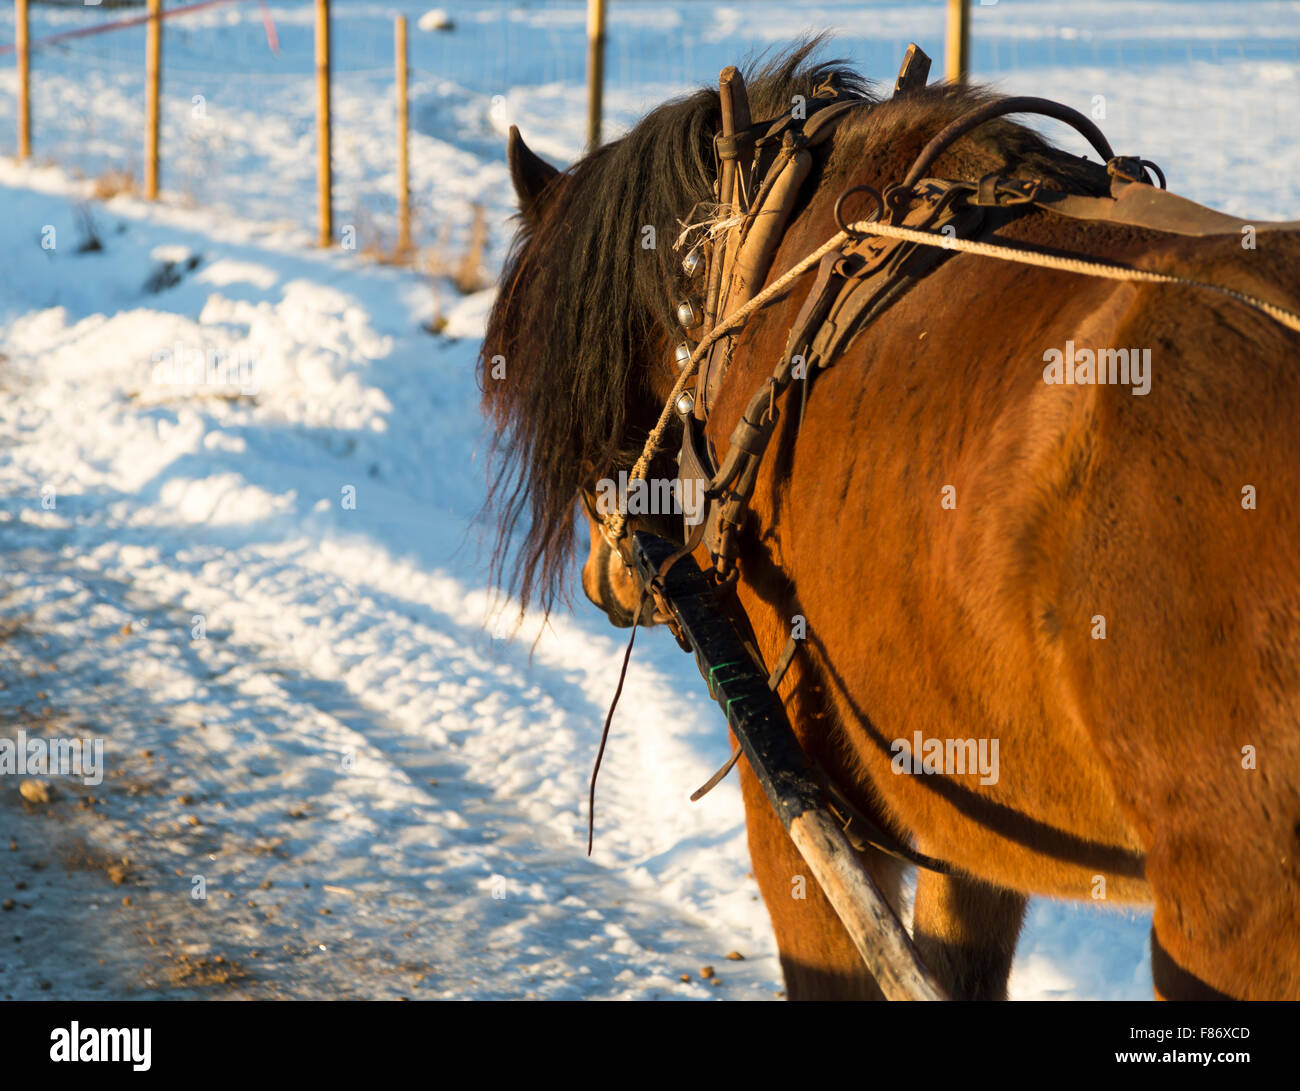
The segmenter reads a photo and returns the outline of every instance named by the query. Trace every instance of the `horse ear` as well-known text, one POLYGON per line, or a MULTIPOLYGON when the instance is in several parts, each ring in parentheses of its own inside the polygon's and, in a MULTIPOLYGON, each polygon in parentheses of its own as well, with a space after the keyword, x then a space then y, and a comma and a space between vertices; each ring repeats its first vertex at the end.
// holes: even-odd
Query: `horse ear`
POLYGON ((542 190, 560 171, 540 158, 527 147, 517 127, 512 125, 509 130, 508 145, 508 160, 511 177, 521 211, 527 214, 532 211, 542 190))

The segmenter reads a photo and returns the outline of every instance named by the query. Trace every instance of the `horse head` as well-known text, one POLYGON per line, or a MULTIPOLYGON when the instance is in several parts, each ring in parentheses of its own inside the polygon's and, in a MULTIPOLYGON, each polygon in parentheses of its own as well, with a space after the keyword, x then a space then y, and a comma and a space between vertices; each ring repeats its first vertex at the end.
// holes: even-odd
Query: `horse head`
MULTIPOLYGON (((486 329, 479 369, 485 412, 494 425, 495 468, 487 504, 496 509, 498 536, 493 566, 526 605, 535 597, 548 609, 566 585, 578 540, 587 545, 581 587, 615 625, 628 626, 639 609, 643 623, 654 621, 638 580, 601 530, 611 495, 627 499, 619 484, 635 462, 678 376, 673 350, 684 337, 677 307, 684 299, 698 297, 699 284, 683 266, 682 228, 716 205, 714 136, 721 110, 718 91, 709 87, 654 109, 621 138, 593 150, 561 172, 533 153, 513 126, 508 139, 509 171, 519 205, 518 228, 486 329), (577 533, 579 511, 588 524, 585 536, 577 533)), ((749 95, 763 117, 788 111, 792 96, 807 98, 833 83, 852 96, 866 95, 864 82, 836 63, 805 63, 820 43, 812 40, 779 57, 752 76, 749 95)), ((684 536, 680 493, 672 505, 649 503, 645 511, 625 510, 627 531, 643 529, 680 542, 684 536)), ((662 501, 676 481, 680 425, 674 421, 645 477, 650 495, 662 501)))
MULTIPOLYGON (((486 331, 478 369, 485 411, 495 425, 494 452, 501 462, 488 498, 500 515, 495 575, 504 571, 518 520, 528 524, 509 566, 511 585, 525 605, 535 596, 548 609, 564 588, 578 540, 588 546, 580 577, 584 593, 618 627, 656 621, 639 582, 605 534, 601 520, 619 503, 620 489, 676 378, 669 334, 682 271, 673 243, 692 205, 708 196, 711 139, 699 96, 662 109, 626 137, 596 150, 561 172, 536 155, 512 126, 508 144, 509 171, 519 205, 518 229, 486 331)), ((654 514, 628 514, 627 527, 681 539, 681 519, 657 508, 654 514)), ((676 466, 668 455, 651 467, 659 482, 676 480, 676 466)))

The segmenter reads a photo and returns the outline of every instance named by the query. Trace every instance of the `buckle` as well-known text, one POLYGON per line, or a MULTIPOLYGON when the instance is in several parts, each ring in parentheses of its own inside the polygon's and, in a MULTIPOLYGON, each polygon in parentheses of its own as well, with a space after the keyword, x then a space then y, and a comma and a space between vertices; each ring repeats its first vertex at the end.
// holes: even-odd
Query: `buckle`
POLYGON ((1030 203, 1037 197, 1042 183, 1036 179, 1019 179, 993 173, 982 176, 977 185, 972 203, 980 207, 1002 207, 1030 203))
POLYGON ((1163 191, 1166 187, 1166 181, 1162 170, 1154 163, 1137 156, 1116 156, 1106 162, 1106 170, 1112 181, 1112 192, 1118 183, 1132 183, 1151 184, 1153 179, 1163 191))
POLYGON ((757 126, 751 126, 725 137, 721 132, 715 134, 713 140, 716 155, 720 161, 738 161, 746 155, 752 152, 755 146, 757 126))

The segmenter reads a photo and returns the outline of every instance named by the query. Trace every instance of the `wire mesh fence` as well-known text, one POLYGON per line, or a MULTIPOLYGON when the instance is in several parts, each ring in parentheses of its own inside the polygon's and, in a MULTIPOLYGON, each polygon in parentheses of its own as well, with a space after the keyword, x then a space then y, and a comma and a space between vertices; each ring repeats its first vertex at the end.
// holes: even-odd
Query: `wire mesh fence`
MULTIPOLYGON (((1001 0, 972 6, 971 76, 1006 91, 1056 97, 1096 117, 1118 150, 1141 153, 1166 167, 1173 188, 1231 211, 1264 216, 1293 215, 1300 135, 1294 109, 1300 87, 1300 9, 1284 0, 1251 2, 1094 0, 1063 6, 1043 0, 1001 0)), ((448 7, 439 20, 424 2, 335 2, 332 6, 335 200, 337 219, 377 238, 393 234, 396 209, 393 19, 399 13, 411 19, 411 186, 417 242, 468 229, 465 209, 502 180, 502 137, 510 121, 520 122, 534 148, 560 161, 581 153, 586 77, 586 21, 584 0, 493 0, 448 7)), ((312 3, 243 1, 168 18, 163 33, 161 157, 163 198, 269 223, 311 226, 316 144, 312 3)), ((823 3, 610 0, 605 67, 606 136, 613 135, 658 101, 716 79, 719 70, 818 30, 835 34, 826 49, 887 86, 909 41, 916 40, 942 65, 946 8, 944 1, 823 3)), ((33 157, 94 179, 103 195, 140 183, 144 150, 145 28, 139 25, 50 42, 50 37, 138 16, 140 5, 31 4, 33 157)), ((12 53, 0 57, 0 150, 16 146, 16 83, 12 53)), ((0 9, 0 41, 13 42, 13 5, 0 9)))

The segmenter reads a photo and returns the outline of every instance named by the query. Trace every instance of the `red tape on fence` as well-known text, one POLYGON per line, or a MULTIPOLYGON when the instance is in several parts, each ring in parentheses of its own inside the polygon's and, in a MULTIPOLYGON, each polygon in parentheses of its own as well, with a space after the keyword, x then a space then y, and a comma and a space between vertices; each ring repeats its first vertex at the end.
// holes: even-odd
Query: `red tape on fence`
MULTIPOLYGON (((42 46, 143 24, 148 22, 152 16, 145 14, 98 25, 61 32, 33 40, 28 45, 33 50, 42 46)), ((246 2, 246 0, 200 0, 198 2, 180 7, 163 10, 159 17, 163 19, 204 9, 228 4, 246 2)), ((263 18, 267 29, 268 41, 273 51, 278 54, 278 43, 269 13, 263 5, 263 18)), ((11 53, 17 48, 13 43, 0 46, 0 55, 11 53)))
POLYGON ((279 56, 280 50, 277 31, 270 11, 265 0, 258 0, 259 7, 267 37, 269 47, 274 56, 279 56))

